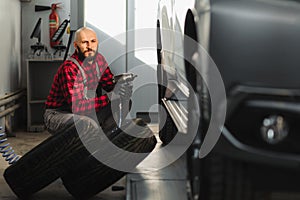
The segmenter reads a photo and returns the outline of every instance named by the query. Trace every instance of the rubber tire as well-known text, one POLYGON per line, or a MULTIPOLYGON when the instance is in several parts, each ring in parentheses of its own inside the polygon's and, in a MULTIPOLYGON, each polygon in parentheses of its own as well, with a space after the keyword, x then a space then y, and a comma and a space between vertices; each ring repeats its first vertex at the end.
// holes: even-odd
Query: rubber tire
POLYGON ((254 198, 253 185, 252 187, 251 178, 247 172, 248 168, 247 164, 240 161, 233 160, 216 154, 212 154, 201 160, 200 173, 200 195, 199 199, 214 200, 224 200, 228 199, 233 200, 249 200, 254 198))
MULTIPOLYGON (((15 163, 7 168, 4 173, 4 178, 14 193, 21 199, 27 199, 34 194, 68 172, 72 166, 77 165, 79 161, 78 161, 77 157, 88 157, 90 154, 82 143, 78 135, 74 124, 64 130, 48 138, 23 156, 15 163)), ((83 120, 75 122, 77 126, 88 130, 92 127, 83 120)), ((92 142, 94 138, 97 138, 97 134, 88 134, 92 142)))
MULTIPOLYGON (((91 155, 89 157, 83 158, 77 158, 81 160, 81 165, 69 171, 67 175, 62 177, 63 184, 69 193, 76 199, 88 199, 107 188, 117 181, 123 177, 126 173, 109 167, 103 164, 96 159, 91 155)), ((156 144, 156 140, 151 130, 146 126, 141 119, 132 121, 132 123, 127 126, 126 130, 131 129, 131 125, 138 124, 144 126, 146 131, 141 135, 146 136, 152 136, 147 138, 138 138, 128 135, 124 132, 119 129, 115 129, 107 134, 112 143, 113 143, 120 148, 122 148, 127 151, 138 153, 150 153, 154 148, 156 144)), ((121 155, 116 155, 115 159, 121 161, 127 160, 121 155)), ((140 163, 140 160, 135 163, 131 163, 133 168, 140 163)))
POLYGON ((167 110, 162 101, 162 100, 165 96, 167 81, 166 73, 164 71, 161 65, 159 64, 157 68, 158 91, 159 115, 159 137, 164 146, 170 143, 175 136, 177 132, 177 129, 167 110), (162 114, 163 116, 166 112, 166 121, 160 120, 163 119, 162 114))
POLYGON ((160 123, 159 127, 162 127, 159 132, 159 137, 164 146, 170 143, 176 135, 178 131, 175 124, 174 123, 170 115, 167 112, 166 120, 164 124, 161 123, 164 123, 160 121, 159 123, 160 123))

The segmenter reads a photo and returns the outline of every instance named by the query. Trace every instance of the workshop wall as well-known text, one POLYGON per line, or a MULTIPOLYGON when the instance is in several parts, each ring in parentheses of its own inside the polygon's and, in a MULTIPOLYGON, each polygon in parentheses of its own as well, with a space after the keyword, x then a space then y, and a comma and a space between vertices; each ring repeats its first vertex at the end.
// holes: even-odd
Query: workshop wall
MULTIPOLYGON (((49 19, 50 10, 38 12, 35 12, 35 5, 40 5, 49 6, 53 3, 62 2, 63 9, 58 9, 57 12, 60 18, 60 23, 65 19, 69 18, 70 10, 70 0, 33 0, 30 2, 23 2, 22 4, 22 86, 26 87, 26 60, 32 52, 30 46, 36 43, 38 39, 30 39, 30 36, 39 17, 42 17, 42 29, 41 42, 48 47, 49 52, 53 54, 54 50, 50 48, 49 37, 49 19)), ((113 26, 117 22, 124 20, 124 24, 126 24, 126 17, 122 18, 106 17, 97 17, 96 20, 99 26, 93 21, 86 20, 86 25, 95 29, 100 40, 100 41, 105 43, 100 45, 99 50, 106 58, 109 63, 112 70, 115 74, 121 73, 131 69, 134 66, 139 66, 145 64, 133 55, 135 54, 131 52, 132 56, 126 59, 126 48, 126 39, 124 38, 124 43, 118 41, 109 33, 105 32, 105 28, 103 28, 104 20, 113 26), (109 39, 110 42, 104 42, 109 39)), ((149 86, 138 90, 133 97, 134 105, 131 112, 133 117, 138 112, 157 112, 157 108, 150 106, 157 104, 157 90, 156 86, 149 86)), ((152 83, 156 81, 156 73, 155 69, 145 66, 143 71, 139 71, 139 80, 147 80, 152 83)), ((129 9, 128 19, 129 23, 133 23, 134 19, 134 6, 132 3, 132 9, 129 9)), ((88 5, 86 5, 89 9, 87 14, 97 16, 98 13, 91 10, 88 5)), ((69 35, 65 34, 62 42, 66 45, 68 40, 69 35)), ((123 31, 125 34, 126 28, 132 29, 137 27, 131 26, 123 27, 123 31)), ((75 50, 71 47, 69 54, 75 50)), ((103 3, 102 8, 108 5, 103 3)))
POLYGON ((110 2, 105 0, 90 0, 85 2, 85 20, 87 26, 92 26, 97 33, 102 44, 100 42, 99 50, 106 58, 114 74, 130 71, 133 72, 139 76, 134 82, 134 93, 132 99, 133 103, 130 116, 135 117, 137 113, 145 113, 149 112, 153 113, 158 112, 157 101, 156 69, 156 49, 143 48, 142 44, 153 42, 153 47, 156 47, 156 33, 154 30, 152 35, 140 34, 143 32, 136 29, 147 28, 156 28, 156 18, 157 2, 155 1, 148 2, 147 7, 143 7, 138 1, 127 1, 127 6, 125 1, 119 0, 110 2), (99 7, 103 8, 103 12, 98 12, 99 7), (149 11, 150 6, 153 10, 149 11), (149 54, 150 50, 152 54, 149 54))
MULTIPOLYGON (((57 9, 56 11, 60 19, 61 24, 65 19, 69 19, 70 11, 70 0, 33 0, 30 2, 21 2, 22 16, 22 36, 21 34, 22 40, 22 86, 26 88, 26 60, 31 56, 32 52, 30 46, 35 44, 38 40, 34 38, 30 40, 30 36, 39 18, 42 18, 41 29, 41 43, 45 45, 52 56, 55 50, 50 47, 49 30, 49 16, 52 10, 47 10, 43 11, 35 12, 35 5, 47 6, 51 6, 52 3, 61 3, 61 9, 57 9)), ((69 35, 65 34, 63 37, 63 45, 67 45, 69 35)), ((59 57, 63 57, 64 53, 60 56, 57 53, 54 57, 58 58, 59 57)), ((40 57, 42 60, 45 55, 42 54, 40 57)))
MULTIPOLYGON (((19 0, 0 0, 0 23, 2 27, 0 32, 1 44, 1 49, 0 58, 1 62, 0 71, 0 78, 1 82, 0 87, 0 97, 4 96, 7 93, 13 92, 20 88, 21 76, 20 72, 21 70, 21 40, 20 36, 21 30, 21 4, 19 0)), ((4 117, 0 121, 0 126, 4 127, 4 117)), ((1 111, 5 108, 4 107, 0 107, 1 111)))
POLYGON ((0 58, 1 62, 0 73, 0 78, 1 82, 0 87, 0 96, 3 96, 5 93, 12 92, 20 87, 20 72, 21 50, 20 52, 21 46, 21 40, 20 36, 21 30, 21 4, 19 0, 0 0, 0 23, 2 27, 0 32, 1 44, 1 49, 0 58))

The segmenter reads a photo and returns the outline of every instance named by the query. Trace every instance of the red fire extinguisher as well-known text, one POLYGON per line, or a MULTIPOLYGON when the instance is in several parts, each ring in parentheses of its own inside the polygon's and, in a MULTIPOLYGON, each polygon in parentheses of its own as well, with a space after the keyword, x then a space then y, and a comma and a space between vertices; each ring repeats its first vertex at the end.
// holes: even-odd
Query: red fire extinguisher
POLYGON ((52 48, 60 43, 60 41, 54 42, 51 41, 52 38, 57 29, 58 29, 59 25, 59 17, 57 13, 56 14, 56 9, 60 7, 58 5, 62 3, 57 3, 55 4, 51 4, 51 10, 52 10, 50 15, 49 16, 49 31, 50 41, 50 45, 52 48))

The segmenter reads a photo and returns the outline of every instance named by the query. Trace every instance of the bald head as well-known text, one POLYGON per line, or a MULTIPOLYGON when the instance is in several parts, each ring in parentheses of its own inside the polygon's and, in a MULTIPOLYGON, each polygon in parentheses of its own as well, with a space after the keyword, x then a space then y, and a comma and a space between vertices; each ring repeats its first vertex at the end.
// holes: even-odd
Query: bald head
POLYGON ((79 53, 81 53, 84 58, 94 57, 97 52, 98 45, 98 41, 97 36, 94 30, 90 28, 86 27, 82 27, 75 32, 74 44, 75 50, 79 53))
POLYGON ((75 36, 74 40, 75 42, 81 39, 81 35, 84 34, 86 34, 88 32, 93 33, 96 37, 96 34, 94 30, 88 27, 82 27, 75 32, 75 36))

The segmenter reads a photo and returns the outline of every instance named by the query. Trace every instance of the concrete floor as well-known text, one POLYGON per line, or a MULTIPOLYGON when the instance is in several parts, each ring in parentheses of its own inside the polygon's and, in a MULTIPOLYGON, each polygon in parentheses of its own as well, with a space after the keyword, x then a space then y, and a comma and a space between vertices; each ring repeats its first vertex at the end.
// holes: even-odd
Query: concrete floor
MULTIPOLYGON (((51 135, 47 131, 41 132, 24 132, 18 131, 20 132, 15 132, 17 137, 9 137, 8 141, 14 149, 17 154, 23 155, 51 135)), ((61 200, 73 200, 72 196, 66 191, 60 179, 57 180, 42 190, 35 194, 32 198, 32 200, 54 200, 52 199, 61 200)), ((16 200, 18 199, 9 187, 3 177, 4 170, 8 167, 8 163, 0 156, 0 174, 1 172, 0 181, 0 200, 16 200)), ((124 200, 126 196, 126 190, 118 191, 112 191, 110 186, 109 188, 95 196, 92 200, 124 200)), ((113 185, 121 186, 125 186, 125 177, 113 185)))
MULTIPOLYGON (((18 155, 23 155, 29 151, 43 141, 51 135, 46 131, 42 132, 33 132, 15 131, 16 137, 9 137, 7 142, 10 143, 14 150, 18 155)), ((54 182, 46 187, 42 190, 35 194, 32 198, 32 200, 54 200, 52 199, 61 200, 73 200, 72 196, 67 192, 62 183, 61 179, 59 179, 54 182)), ((112 191, 111 186, 97 195, 90 200, 125 200, 126 198, 126 175, 112 186, 121 186, 125 188, 124 190, 118 191, 112 191)), ((18 199, 15 195, 11 190, 4 179, 3 174, 5 170, 9 165, 1 156, 0 159, 0 200, 16 200, 18 199)), ((150 124, 148 125, 157 137, 158 143, 158 147, 161 143, 158 137, 158 128, 157 124, 150 124)))

